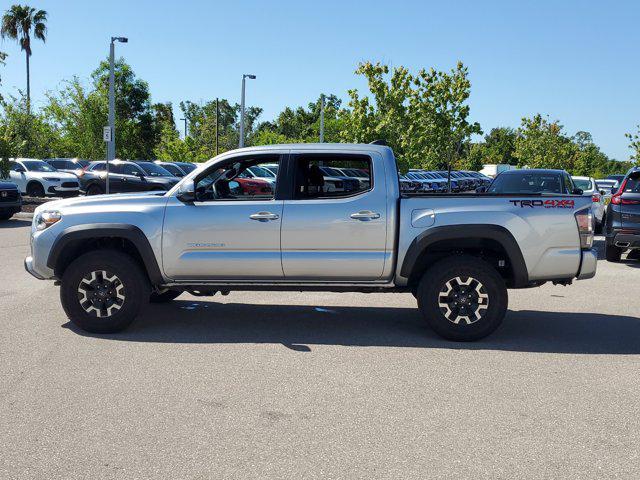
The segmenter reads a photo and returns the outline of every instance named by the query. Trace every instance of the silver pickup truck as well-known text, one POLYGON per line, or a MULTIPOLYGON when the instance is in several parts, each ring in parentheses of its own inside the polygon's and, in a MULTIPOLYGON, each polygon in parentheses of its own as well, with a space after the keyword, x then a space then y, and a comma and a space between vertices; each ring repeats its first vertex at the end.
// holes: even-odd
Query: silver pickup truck
POLYGON ((69 318, 81 328, 93 332, 114 332, 129 326, 147 302, 169 302, 185 291, 198 295, 225 294, 233 290, 263 290, 387 292, 412 292, 426 321, 440 336, 459 341, 480 339, 499 327, 507 308, 507 289, 534 287, 549 281, 562 284, 595 276, 597 257, 592 247, 593 237, 590 198, 563 195, 415 194, 400 192, 397 166, 392 150, 381 145, 347 144, 306 144, 248 148, 227 152, 200 166, 168 192, 85 197, 45 203, 35 211, 31 232, 31 255, 25 259, 25 269, 37 278, 58 281, 62 305, 69 318), (369 175, 369 181, 351 185, 325 181, 323 167, 356 169, 369 175), (274 188, 258 188, 242 173, 251 166, 266 166, 277 175, 274 188))

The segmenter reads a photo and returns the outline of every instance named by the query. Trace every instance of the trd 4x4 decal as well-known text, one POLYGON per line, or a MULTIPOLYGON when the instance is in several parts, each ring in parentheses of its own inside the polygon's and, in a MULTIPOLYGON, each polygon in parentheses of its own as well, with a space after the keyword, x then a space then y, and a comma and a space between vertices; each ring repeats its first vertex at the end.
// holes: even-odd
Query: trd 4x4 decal
POLYGON ((552 208, 574 208, 575 204, 575 200, 564 199, 560 200, 551 199, 547 200, 508 200, 515 206, 520 206, 521 208, 528 207, 533 208, 537 207, 552 208))

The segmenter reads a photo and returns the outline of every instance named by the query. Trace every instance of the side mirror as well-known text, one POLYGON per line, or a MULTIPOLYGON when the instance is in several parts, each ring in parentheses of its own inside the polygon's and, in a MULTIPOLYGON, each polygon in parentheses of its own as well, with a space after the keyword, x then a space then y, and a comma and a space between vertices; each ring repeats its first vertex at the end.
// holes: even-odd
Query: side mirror
POLYGON ((485 186, 481 186, 475 189, 476 193, 485 193, 487 191, 487 187, 485 186))
POLYGON ((583 195, 584 191, 582 189, 578 188, 574 188, 572 192, 572 194, 577 195, 583 195))
POLYGON ((598 191, 600 192, 599 193, 602 195, 606 195, 606 191, 602 189, 598 191))
POLYGON ((195 188, 193 182, 184 182, 179 188, 175 197, 180 201, 184 203, 193 203, 195 200, 195 188))
POLYGON ((17 166, 19 167, 16 167, 15 171, 19 173, 25 173, 26 170, 21 166, 17 166))

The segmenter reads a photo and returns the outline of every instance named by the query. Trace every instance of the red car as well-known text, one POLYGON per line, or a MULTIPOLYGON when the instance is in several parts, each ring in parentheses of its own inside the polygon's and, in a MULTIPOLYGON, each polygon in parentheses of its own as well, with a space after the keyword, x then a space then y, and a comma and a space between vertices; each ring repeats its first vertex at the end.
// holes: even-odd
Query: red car
POLYGON ((246 195, 267 195, 273 193, 270 184, 266 181, 261 179, 236 177, 232 180, 239 184, 241 190, 241 194, 246 195))

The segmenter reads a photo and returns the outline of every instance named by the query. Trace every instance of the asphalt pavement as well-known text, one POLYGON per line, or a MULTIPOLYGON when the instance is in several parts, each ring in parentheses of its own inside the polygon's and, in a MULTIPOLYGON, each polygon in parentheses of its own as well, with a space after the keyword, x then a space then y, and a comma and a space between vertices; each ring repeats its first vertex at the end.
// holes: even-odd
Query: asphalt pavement
POLYGON ((0 225, 0 479, 68 479, 219 478, 256 479, 365 478, 537 479, 640 478, 640 261, 612 264, 600 260, 596 278, 567 286, 550 286, 509 292, 511 305, 503 326, 488 339, 468 345, 441 341, 422 321, 411 294, 366 294, 235 292, 225 297, 197 298, 185 294, 170 304, 150 306, 130 330, 116 335, 91 335, 71 327, 60 305, 58 286, 28 276, 21 263, 28 252, 28 221, 15 219, 0 225))

